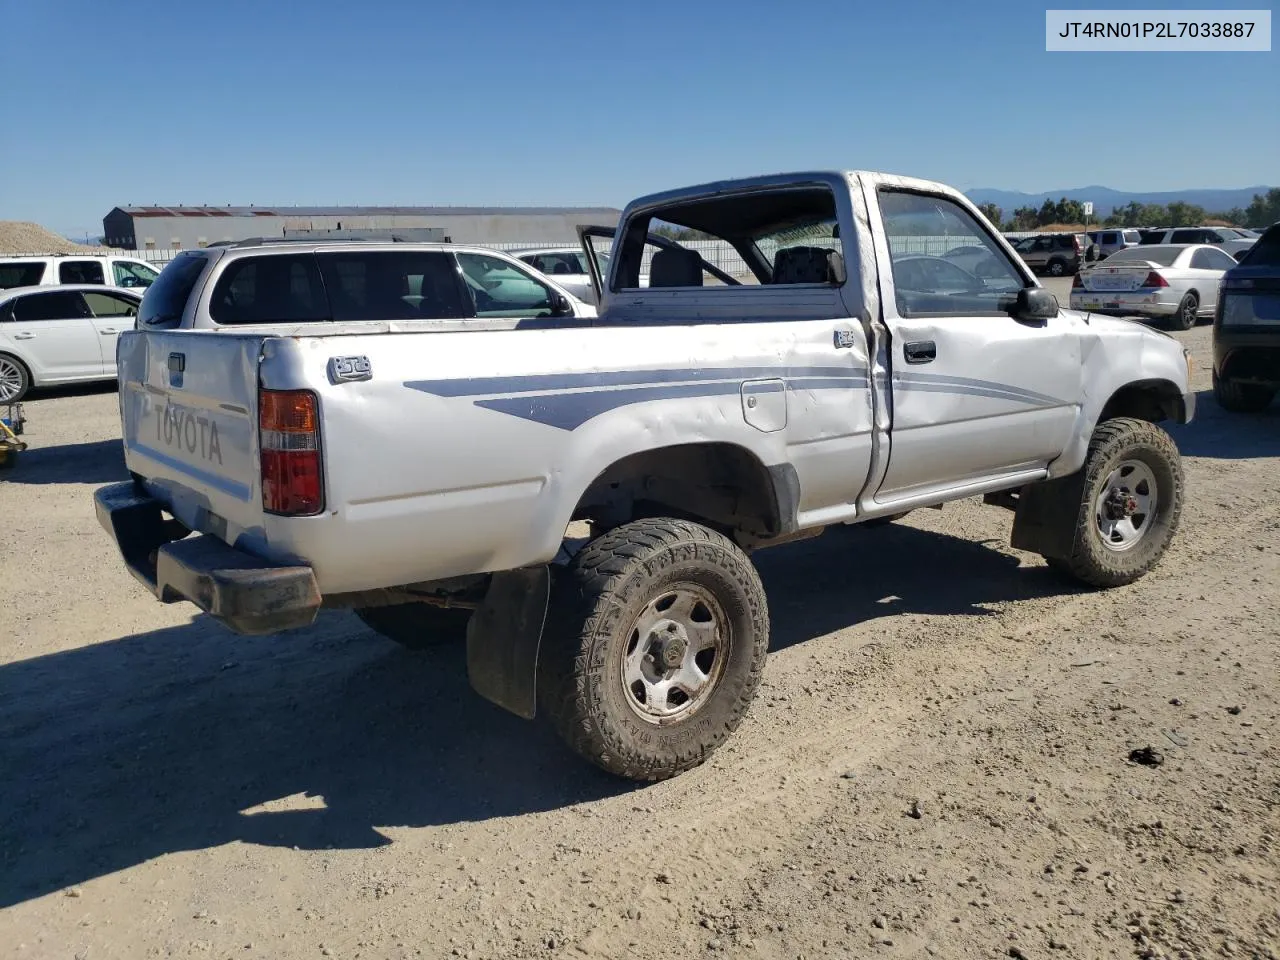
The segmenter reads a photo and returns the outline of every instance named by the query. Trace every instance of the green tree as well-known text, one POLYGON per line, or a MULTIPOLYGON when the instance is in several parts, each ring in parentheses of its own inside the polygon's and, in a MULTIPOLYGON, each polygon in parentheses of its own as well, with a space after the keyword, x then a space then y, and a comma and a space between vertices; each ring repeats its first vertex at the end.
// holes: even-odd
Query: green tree
POLYGON ((1169 226, 1176 227, 1195 226, 1201 224, 1206 217, 1205 211, 1202 207, 1180 201, 1174 201, 1168 205, 1167 212, 1169 226))
POLYGON ((1003 212, 1000 207, 993 203, 989 202, 978 205, 979 211, 998 229, 1002 223, 1003 212))
POLYGON ((1055 222, 1066 224, 1079 224, 1084 222, 1084 208, 1081 202, 1063 197, 1056 203, 1055 222))
POLYGON ((1246 212, 1246 225, 1250 227, 1267 227, 1280 220, 1280 188, 1272 188, 1265 194, 1255 194, 1246 212))
POLYGON ((1011 225, 1013 231, 1027 231, 1035 229, 1039 225, 1037 209, 1033 207, 1028 206, 1017 208, 1013 211, 1011 225))

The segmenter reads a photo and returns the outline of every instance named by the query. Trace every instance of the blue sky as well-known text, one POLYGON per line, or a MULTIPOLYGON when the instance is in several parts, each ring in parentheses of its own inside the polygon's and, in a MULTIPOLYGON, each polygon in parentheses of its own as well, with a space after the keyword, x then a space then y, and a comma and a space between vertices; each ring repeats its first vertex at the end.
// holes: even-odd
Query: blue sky
POLYGON ((1046 53, 1044 8, 1096 7, 1102 4, 905 2, 834 0, 462 2, 220 0, 212 3, 103 3, 99 0, 0 0, 5 39, 0 78, 7 102, 5 144, 0 153, 0 219, 31 219, 70 235, 97 234, 110 207, 126 204, 549 203, 622 205, 634 195, 725 176, 810 168, 872 168, 939 179, 963 189, 983 186, 1032 191, 1100 184, 1128 191, 1280 184, 1280 53, 1046 53))

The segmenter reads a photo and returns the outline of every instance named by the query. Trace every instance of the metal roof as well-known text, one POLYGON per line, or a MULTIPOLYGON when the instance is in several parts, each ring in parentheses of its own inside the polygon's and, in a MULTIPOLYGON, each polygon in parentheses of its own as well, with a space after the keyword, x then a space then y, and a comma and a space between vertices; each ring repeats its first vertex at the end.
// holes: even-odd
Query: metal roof
POLYGON ((487 207, 473 206, 226 206, 123 206, 115 209, 134 217, 311 217, 356 216, 490 216, 620 214, 620 209, 604 207, 534 206, 487 207))

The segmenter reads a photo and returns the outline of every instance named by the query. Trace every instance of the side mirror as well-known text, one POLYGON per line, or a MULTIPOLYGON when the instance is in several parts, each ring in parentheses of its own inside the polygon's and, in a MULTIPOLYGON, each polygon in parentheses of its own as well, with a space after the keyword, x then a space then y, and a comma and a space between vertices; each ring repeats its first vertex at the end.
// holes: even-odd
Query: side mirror
POLYGON ((1046 321, 1057 316, 1059 312, 1058 298, 1042 287, 1025 287, 1019 290, 1010 313, 1015 320, 1024 321, 1046 321))
POLYGON ((830 278, 830 282, 836 286, 841 286, 847 281, 847 269, 843 256, 838 252, 833 251, 828 253, 828 261, 830 278))
POLYGON ((572 305, 566 296, 556 293, 552 299, 552 316, 571 316, 574 312, 572 305))

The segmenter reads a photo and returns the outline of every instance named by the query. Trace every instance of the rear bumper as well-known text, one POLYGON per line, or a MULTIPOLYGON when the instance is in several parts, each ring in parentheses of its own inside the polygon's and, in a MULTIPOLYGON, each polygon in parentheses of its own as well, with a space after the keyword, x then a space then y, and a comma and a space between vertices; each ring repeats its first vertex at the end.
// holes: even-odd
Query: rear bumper
POLYGON ((1138 315, 1166 317, 1176 314, 1180 300, 1159 300, 1160 295, 1150 288, 1144 288, 1136 291, 1117 292, 1105 291, 1072 291, 1069 300, 1070 308, 1117 316, 1138 315))
POLYGON ((102 487, 95 494, 96 513, 101 524, 116 542, 127 569, 163 603, 187 601, 237 633, 258 635, 311 625, 321 604, 321 597, 312 567, 304 565, 277 565, 237 549, 209 535, 186 536, 190 531, 174 520, 165 520, 159 502, 141 492, 131 481, 102 487))
POLYGON ((1280 328, 1256 329, 1225 328, 1218 324, 1214 330, 1214 368, 1220 377, 1239 382, 1270 386, 1280 386, 1280 328))

